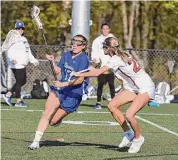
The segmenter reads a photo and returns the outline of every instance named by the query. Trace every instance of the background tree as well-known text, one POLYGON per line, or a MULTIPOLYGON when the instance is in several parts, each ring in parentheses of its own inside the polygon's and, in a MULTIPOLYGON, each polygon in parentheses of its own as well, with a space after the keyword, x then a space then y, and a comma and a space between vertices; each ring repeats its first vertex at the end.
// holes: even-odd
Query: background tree
MULTIPOLYGON (((100 34, 100 26, 103 21, 108 21, 111 25, 111 29, 115 36, 119 38, 122 46, 125 47, 141 48, 168 49, 174 49, 178 48, 178 2, 176 1, 91 1, 91 20, 93 21, 93 25, 91 27, 90 38, 90 42, 100 34)), ((15 21, 18 19, 23 20, 26 26, 26 31, 25 33, 29 40, 30 44, 43 44, 42 38, 35 24, 32 20, 30 16, 30 8, 34 5, 40 6, 41 12, 40 16, 44 24, 44 29, 47 39, 48 43, 52 45, 64 44, 68 45, 70 43, 66 41, 70 39, 71 26, 68 23, 71 18, 72 5, 72 1, 67 0, 67 1, 11 1, 1 1, 1 8, 2 11, 1 16, 1 37, 3 41, 7 33, 10 29, 14 28, 15 21)), ((146 59, 147 55, 143 58, 146 59)))

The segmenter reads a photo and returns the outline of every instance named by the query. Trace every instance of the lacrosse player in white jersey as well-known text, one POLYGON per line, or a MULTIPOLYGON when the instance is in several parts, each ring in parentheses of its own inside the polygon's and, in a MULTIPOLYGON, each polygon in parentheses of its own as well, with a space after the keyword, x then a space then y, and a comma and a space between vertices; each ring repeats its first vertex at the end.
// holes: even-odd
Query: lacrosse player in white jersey
POLYGON ((136 113, 144 107, 148 103, 150 99, 154 99, 155 91, 155 86, 149 75, 139 66, 135 58, 131 55, 123 51, 120 46, 117 38, 113 37, 109 37, 104 41, 103 46, 105 54, 110 55, 111 59, 107 63, 106 65, 98 69, 94 68, 90 68, 90 72, 82 73, 72 73, 72 75, 80 77, 82 76, 87 77, 93 76, 97 76, 110 69, 114 72, 115 76, 123 80, 125 84, 124 89, 117 94, 108 104, 108 108, 115 119, 121 126, 124 132, 124 136, 123 139, 119 145, 119 148, 122 148, 128 146, 130 147, 128 151, 130 153, 135 153, 139 152, 141 147, 144 142, 144 138, 141 133, 137 120, 135 117, 136 113), (125 117, 120 109, 121 106, 131 102, 130 107, 127 109, 125 117), (130 125, 130 128, 127 123, 127 121, 130 125))
POLYGON ((15 92, 16 99, 16 103, 15 106, 18 107, 27 107, 27 104, 24 103, 21 98, 20 91, 21 93, 21 88, 26 82, 26 66, 27 66, 29 62, 33 63, 35 66, 40 64, 39 63, 38 60, 33 56, 31 52, 30 47, 27 40, 23 35, 25 28, 24 23, 21 21, 19 21, 15 23, 15 30, 12 30, 8 33, 15 33, 11 35, 9 34, 11 40, 7 41, 5 39, 5 41, 2 47, 3 49, 3 46, 7 46, 9 47, 4 47, 7 52, 8 65, 9 65, 14 75, 16 81, 10 91, 3 95, 3 98, 7 104, 11 106, 11 97, 14 92, 15 92))

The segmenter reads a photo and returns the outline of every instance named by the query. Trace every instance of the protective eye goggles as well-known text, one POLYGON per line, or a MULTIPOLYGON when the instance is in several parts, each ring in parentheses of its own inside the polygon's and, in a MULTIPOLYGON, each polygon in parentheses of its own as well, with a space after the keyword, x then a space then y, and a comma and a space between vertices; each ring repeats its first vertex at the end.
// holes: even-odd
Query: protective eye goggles
POLYGON ((119 48, 120 46, 121 45, 113 46, 115 47, 109 46, 108 46, 105 44, 103 44, 103 49, 113 48, 117 47, 115 48, 119 48))
POLYGON ((111 48, 105 44, 103 44, 103 49, 106 49, 111 48))
POLYGON ((86 42, 84 41, 72 39, 71 41, 71 45, 74 45, 81 46, 86 44, 86 42))

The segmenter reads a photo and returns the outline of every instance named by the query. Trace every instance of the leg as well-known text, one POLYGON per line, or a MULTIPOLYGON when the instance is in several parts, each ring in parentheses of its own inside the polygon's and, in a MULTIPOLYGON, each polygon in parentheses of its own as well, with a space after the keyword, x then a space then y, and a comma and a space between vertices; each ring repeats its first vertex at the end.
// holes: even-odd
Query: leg
POLYGON ((120 92, 109 102, 108 106, 108 110, 109 109, 112 115, 115 119, 121 126, 124 132, 124 136, 120 144, 119 143, 119 148, 122 148, 127 146, 130 145, 131 140, 134 138, 134 134, 130 129, 126 121, 124 116, 120 110, 120 107, 124 104, 126 104, 130 102, 135 98, 136 94, 128 90, 124 90, 120 92))
POLYGON ((102 108, 101 105, 101 100, 103 89, 103 87, 105 83, 105 77, 106 79, 105 75, 101 74, 101 75, 97 77, 98 82, 97 95, 97 102, 95 108, 96 109, 101 109, 102 108))
POLYGON ((5 94, 9 97, 11 97, 14 92, 15 92, 16 84, 17 80, 16 79, 16 73, 17 69, 11 69, 14 75, 16 81, 12 88, 10 88, 12 89, 5 94))
POLYGON ((27 107, 27 105, 25 105, 25 104, 21 102, 20 94, 21 90, 21 86, 25 84, 26 82, 26 69, 24 68, 22 69, 12 69, 12 71, 14 75, 16 81, 14 85, 13 86, 10 91, 8 91, 6 95, 3 95, 3 99, 5 100, 8 105, 11 105, 11 100, 10 98, 14 92, 15 92, 17 100, 17 104, 16 102, 15 106, 22 107, 27 107))
POLYGON ((126 112, 126 118, 130 124, 134 131, 135 135, 135 137, 136 139, 140 137, 140 135, 141 135, 139 126, 135 117, 136 113, 141 109, 148 103, 150 99, 148 94, 146 93, 142 94, 138 94, 134 100, 133 101, 131 105, 126 112))
POLYGON ((134 138, 131 146, 129 150, 127 151, 130 153, 135 153, 139 152, 141 147, 144 142, 144 138, 145 137, 141 136, 141 132, 137 121, 135 117, 136 113, 146 105, 150 99, 148 94, 146 93, 142 93, 144 94, 138 94, 127 111, 126 112, 126 118, 130 124, 135 134, 135 138, 134 138))
POLYGON ((11 92, 12 94, 15 90, 15 94, 17 99, 17 103, 21 101, 20 95, 21 91, 21 87, 26 83, 26 69, 24 68, 22 69, 12 69, 13 72, 16 80, 16 82, 13 87, 12 86, 11 92))
POLYGON ((53 126, 58 125, 63 121, 61 120, 69 114, 70 113, 68 113, 62 109, 60 108, 59 107, 50 121, 50 125, 53 126))
POLYGON ((98 76, 98 82, 97 95, 97 102, 101 102, 101 98, 104 84, 105 84, 105 75, 102 74, 98 76))
POLYGON ((136 94, 135 93, 128 90, 124 90, 120 92, 109 102, 108 106, 108 110, 109 109, 112 115, 115 119, 121 126, 124 131, 130 130, 129 129, 126 122, 125 123, 125 118, 121 111, 120 112, 120 107, 124 104, 126 104, 132 101, 133 101, 133 100, 136 96, 136 94))
POLYGON ((22 69, 20 69, 16 71, 16 78, 15 76, 16 80, 16 83, 15 92, 17 100, 17 102, 20 102, 21 100, 20 95, 21 91, 21 87, 26 83, 26 69, 24 68, 22 69))
POLYGON ((114 80, 115 78, 113 72, 112 74, 108 74, 108 81, 107 79, 109 86, 110 90, 111 98, 114 98, 115 94, 115 89, 114 80))
POLYGON ((59 100, 56 96, 55 93, 51 92, 49 95, 45 105, 44 113, 43 111, 42 115, 40 121, 39 121, 37 129, 33 143, 29 146, 29 149, 38 149, 39 147, 39 143, 42 137, 44 132, 47 128, 49 124, 49 122, 52 116, 53 116, 60 104, 59 100))
POLYGON ((42 115, 37 128, 37 131, 39 131, 43 133, 47 128, 49 124, 49 122, 52 117, 56 111, 60 104, 59 100, 56 96, 55 93, 52 92, 50 93, 45 105, 45 109, 42 115))

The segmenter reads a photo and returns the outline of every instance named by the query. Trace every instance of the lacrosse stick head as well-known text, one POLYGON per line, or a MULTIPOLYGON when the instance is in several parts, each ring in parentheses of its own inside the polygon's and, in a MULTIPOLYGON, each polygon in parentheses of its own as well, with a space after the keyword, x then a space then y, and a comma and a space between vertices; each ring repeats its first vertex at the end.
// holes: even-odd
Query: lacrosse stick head
POLYGON ((36 6, 34 5, 32 9, 31 14, 32 19, 34 19, 39 29, 43 29, 42 23, 39 16, 40 12, 40 9, 36 6))
POLYGON ((36 6, 34 5, 32 9, 31 16, 33 18, 37 17, 38 15, 39 17, 40 9, 36 6))
POLYGON ((18 42, 21 41, 21 36, 18 31, 14 30, 10 30, 7 35, 5 40, 2 45, 1 50, 3 52, 9 49, 13 44, 18 42))

